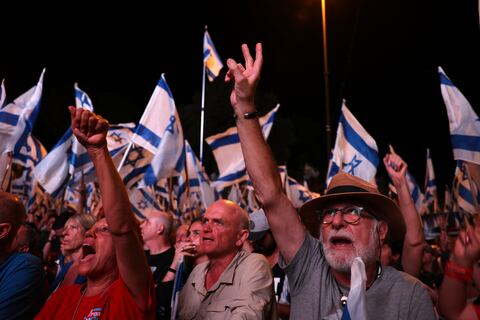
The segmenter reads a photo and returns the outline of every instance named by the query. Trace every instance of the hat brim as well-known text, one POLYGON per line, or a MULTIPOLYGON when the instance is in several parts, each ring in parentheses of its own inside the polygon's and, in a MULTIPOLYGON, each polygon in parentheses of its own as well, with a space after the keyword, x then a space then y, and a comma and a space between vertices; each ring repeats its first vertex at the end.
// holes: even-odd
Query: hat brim
POLYGON ((336 202, 341 200, 350 201, 357 201, 362 205, 378 219, 387 222, 389 230, 387 236, 386 241, 398 241, 404 239, 405 231, 405 223, 399 207, 389 198, 381 194, 365 192, 350 192, 346 193, 338 193, 326 195, 313 199, 305 203, 300 209, 300 217, 312 236, 318 238, 320 229, 319 210, 323 209, 330 203, 334 201, 336 202))

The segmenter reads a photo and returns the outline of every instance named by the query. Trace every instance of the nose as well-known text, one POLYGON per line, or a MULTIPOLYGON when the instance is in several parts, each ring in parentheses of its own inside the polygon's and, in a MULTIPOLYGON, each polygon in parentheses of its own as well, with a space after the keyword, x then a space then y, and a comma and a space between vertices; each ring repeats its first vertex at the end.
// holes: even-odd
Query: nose
POLYGON ((343 227, 345 224, 343 217, 343 215, 340 211, 336 211, 332 221, 332 227, 337 229, 343 227))
POLYGON ((211 224, 210 226, 209 222, 205 222, 202 226, 202 233, 207 233, 211 232, 211 224))
POLYGON ((86 238, 96 238, 96 236, 95 232, 93 228, 89 229, 87 232, 86 230, 85 237, 86 238))

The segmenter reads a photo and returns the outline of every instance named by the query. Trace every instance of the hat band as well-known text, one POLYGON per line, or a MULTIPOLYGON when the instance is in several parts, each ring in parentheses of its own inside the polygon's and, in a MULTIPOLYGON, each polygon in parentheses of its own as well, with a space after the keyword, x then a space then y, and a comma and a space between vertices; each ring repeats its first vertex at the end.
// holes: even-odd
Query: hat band
POLYGON ((341 186, 335 187, 329 190, 328 191, 326 194, 335 194, 340 193, 359 192, 363 192, 368 193, 369 191, 359 187, 348 185, 346 186, 341 186))

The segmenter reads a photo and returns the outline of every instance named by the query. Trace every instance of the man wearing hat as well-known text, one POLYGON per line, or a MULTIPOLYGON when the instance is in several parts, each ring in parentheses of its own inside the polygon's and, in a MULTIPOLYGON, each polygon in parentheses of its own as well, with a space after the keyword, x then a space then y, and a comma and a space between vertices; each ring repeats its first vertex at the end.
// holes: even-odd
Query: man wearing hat
MULTIPOLYGON (((257 44, 255 60, 251 55, 246 44, 241 47, 245 60, 244 66, 231 59, 227 60, 228 70, 225 81, 234 83, 230 98, 233 107, 247 170, 255 189, 257 197, 262 205, 281 255, 281 262, 289 279, 291 298, 291 319, 340 319, 345 316, 355 300, 348 300, 351 283, 358 279, 351 277, 351 267, 358 256, 363 263, 366 280, 363 284, 365 319, 436 319, 430 298, 419 282, 406 274, 389 267, 382 268, 378 262, 382 243, 387 236, 396 239, 403 237, 405 229, 401 214, 393 201, 379 193, 376 187, 360 179, 345 173, 336 175, 329 185, 324 196, 307 202, 300 210, 301 221, 295 209, 282 191, 281 181, 271 152, 263 137, 257 116, 254 98, 263 61, 261 44, 257 44)), ((354 318, 360 314, 349 314, 354 318)))

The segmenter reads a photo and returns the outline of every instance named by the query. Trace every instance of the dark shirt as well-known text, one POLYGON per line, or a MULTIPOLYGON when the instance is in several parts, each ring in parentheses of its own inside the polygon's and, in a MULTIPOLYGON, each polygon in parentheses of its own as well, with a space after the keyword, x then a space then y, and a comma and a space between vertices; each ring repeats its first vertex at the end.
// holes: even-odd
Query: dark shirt
POLYGON ((0 263, 0 319, 32 319, 40 310, 45 298, 44 275, 42 268, 41 260, 37 257, 27 253, 13 253, 0 263))
POLYGON ((156 319, 170 319, 171 309, 171 300, 173 288, 174 281, 162 282, 162 281, 171 265, 176 250, 172 247, 167 250, 159 254, 154 255, 150 255, 148 251, 146 252, 147 258, 148 263, 152 271, 155 283, 156 289, 157 306, 156 311, 156 319))

